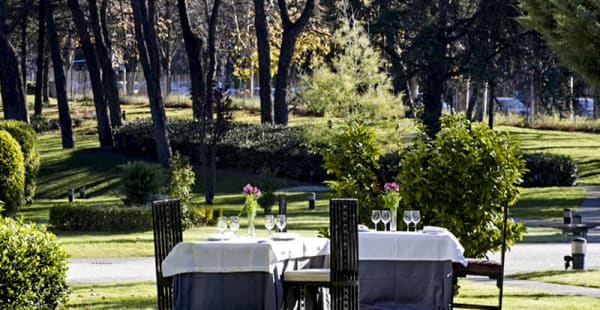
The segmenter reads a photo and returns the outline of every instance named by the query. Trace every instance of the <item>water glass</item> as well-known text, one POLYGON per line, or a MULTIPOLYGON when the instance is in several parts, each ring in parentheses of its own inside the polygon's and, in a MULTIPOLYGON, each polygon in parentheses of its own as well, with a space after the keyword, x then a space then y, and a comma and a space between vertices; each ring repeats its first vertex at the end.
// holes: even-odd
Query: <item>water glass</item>
POLYGON ((421 219, 421 215, 419 210, 413 210, 412 212, 411 219, 412 217, 412 222, 415 223, 415 233, 417 230, 417 226, 421 219))
POLYGON ((236 236, 236 231, 239 229, 240 225, 240 220, 238 216, 234 216, 230 217, 230 222, 229 226, 233 233, 234 237, 236 236))
POLYGON ((276 225, 281 233, 286 226, 286 215, 282 214, 281 213, 278 217, 276 224, 276 225))
POLYGON ((405 210, 403 214, 403 221, 405 222, 406 226, 406 230, 408 233, 410 224, 412 221, 412 211, 410 210, 405 210))
POLYGON ((267 228, 269 232, 269 236, 271 236, 272 229, 274 228, 275 224, 274 216, 272 215, 265 215, 265 224, 266 230, 267 228))
POLYGON ((377 231, 377 224, 380 222, 381 218, 381 214, 379 210, 372 210, 371 220, 374 224, 375 231, 377 231))
POLYGON ((227 218, 223 216, 219 217, 218 216, 217 225, 217 226, 220 231, 221 235, 221 240, 224 240, 224 232, 227 228, 228 224, 227 223, 227 218))
POLYGON ((384 231, 388 230, 387 229, 387 225, 391 220, 391 211, 389 210, 383 210, 381 213, 381 217, 382 221, 384 224, 384 231))

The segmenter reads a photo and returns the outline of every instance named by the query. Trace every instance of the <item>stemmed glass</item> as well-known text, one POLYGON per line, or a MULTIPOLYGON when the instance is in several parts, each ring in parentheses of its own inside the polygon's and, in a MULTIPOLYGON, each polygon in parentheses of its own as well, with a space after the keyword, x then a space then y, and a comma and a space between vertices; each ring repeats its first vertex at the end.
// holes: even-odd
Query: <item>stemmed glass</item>
POLYGON ((390 222, 391 218, 391 211, 389 210, 383 210, 381 213, 381 217, 382 221, 384 224, 384 231, 388 230, 387 229, 387 224, 390 222))
POLYGON ((282 232, 286 225, 286 215, 282 214, 281 214, 277 216, 279 217, 278 218, 276 222, 276 226, 277 226, 280 232, 282 232))
POLYGON ((415 224, 415 233, 417 230, 417 226, 421 219, 421 215, 419 210, 413 210, 411 216, 413 224, 414 222, 415 224))
POLYGON ((218 222, 217 224, 219 231, 220 229, 221 237, 222 242, 224 239, 224 232, 227 228, 227 218, 223 216, 219 217, 218 218, 218 222))
POLYGON ((410 210, 405 210, 403 214, 403 221, 405 222, 406 226, 406 230, 408 233, 410 224, 412 221, 412 211, 410 210))
POLYGON ((372 210, 371 221, 374 223, 375 231, 377 231, 377 224, 380 222, 381 218, 381 212, 378 210, 372 210))
POLYGON ((240 225, 240 220, 238 216, 234 216, 230 217, 230 222, 229 226, 233 233, 234 237, 236 236, 236 231, 239 229, 240 225))
POLYGON ((275 225, 274 216, 272 215, 265 215, 265 224, 266 230, 267 228, 269 232, 269 236, 271 236, 271 232, 275 225))

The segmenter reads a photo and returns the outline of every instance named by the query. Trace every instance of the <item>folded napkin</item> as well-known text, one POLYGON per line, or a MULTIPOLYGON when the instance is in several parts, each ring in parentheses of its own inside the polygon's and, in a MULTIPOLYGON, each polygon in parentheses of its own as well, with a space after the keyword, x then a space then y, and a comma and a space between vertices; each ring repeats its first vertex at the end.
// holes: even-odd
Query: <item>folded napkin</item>
POLYGON ((296 239, 300 237, 299 235, 295 233, 279 232, 272 235, 274 236, 270 237, 274 240, 292 240, 296 239))
POLYGON ((369 230, 369 229, 366 225, 360 224, 358 226, 358 231, 361 232, 368 232, 369 230))
POLYGON ((225 232, 222 237, 221 234, 214 234, 207 236, 207 241, 214 241, 229 240, 233 238, 233 233, 231 232, 225 232))
POLYGON ((447 229, 442 227, 434 226, 424 226, 422 231, 424 232, 422 233, 439 234, 447 232, 447 229))

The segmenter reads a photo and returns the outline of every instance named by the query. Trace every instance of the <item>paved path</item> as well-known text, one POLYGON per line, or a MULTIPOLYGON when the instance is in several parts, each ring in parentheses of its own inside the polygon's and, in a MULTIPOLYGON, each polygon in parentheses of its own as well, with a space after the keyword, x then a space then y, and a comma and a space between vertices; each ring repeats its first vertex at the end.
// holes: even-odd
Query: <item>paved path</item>
MULTIPOLYGON (((134 258, 107 258, 85 259, 70 259, 67 279, 69 283, 91 283, 141 281, 155 281, 154 257, 136 257, 134 258)), ((570 242, 560 243, 536 243, 516 244, 506 255, 505 271, 507 275, 519 272, 549 270, 564 270, 564 262, 563 257, 570 254, 570 242)), ((509 286, 525 287, 544 290, 560 294, 579 294, 600 298, 600 289, 596 289, 519 280, 507 279, 505 283, 509 286)), ((577 213, 581 214, 584 222, 600 222, 600 186, 584 186, 587 192, 586 198, 577 213)), ((600 269, 600 227, 589 232, 589 240, 585 262, 585 269, 600 269)), ((498 254, 493 254, 489 257, 496 260, 500 259, 498 254)), ((301 188, 311 191, 318 191, 319 188, 301 188)))

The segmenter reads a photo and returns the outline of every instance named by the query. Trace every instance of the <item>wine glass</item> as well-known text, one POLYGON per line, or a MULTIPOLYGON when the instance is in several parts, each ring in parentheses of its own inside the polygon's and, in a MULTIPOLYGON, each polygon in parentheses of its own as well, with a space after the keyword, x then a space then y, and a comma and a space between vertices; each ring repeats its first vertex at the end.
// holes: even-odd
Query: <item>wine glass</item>
POLYGON ((411 219, 412 217, 412 222, 415 223, 415 233, 417 230, 417 226, 421 219, 421 215, 419 210, 413 210, 412 212, 411 219))
POLYGON ((265 215, 265 224, 266 230, 267 228, 269 232, 269 236, 271 236, 271 232, 275 225, 274 216, 272 215, 265 215))
POLYGON ((381 218, 381 212, 378 210, 372 210, 371 221, 374 223, 375 231, 377 231, 377 224, 380 222, 381 218))
POLYGON ((282 232, 286 225, 286 215, 282 214, 279 214, 276 222, 276 226, 277 226, 280 232, 282 232))
POLYGON ((224 232, 227 228, 227 218, 223 216, 219 217, 218 216, 218 220, 217 224, 219 231, 220 229, 221 237, 222 242, 224 239, 224 232))
POLYGON ((383 210, 381 213, 381 217, 382 221, 384 224, 384 231, 388 230, 387 229, 387 224, 390 222, 391 218, 391 211, 389 210, 383 210))
POLYGON ((240 225, 240 220, 238 216, 233 216, 231 217, 230 218, 230 222, 229 226, 230 228, 233 232, 234 238, 236 235, 236 231, 239 229, 240 225))
POLYGON ((412 221, 412 211, 410 210, 405 210, 403 214, 403 221, 405 222, 406 226, 406 230, 408 233, 410 224, 412 221))

